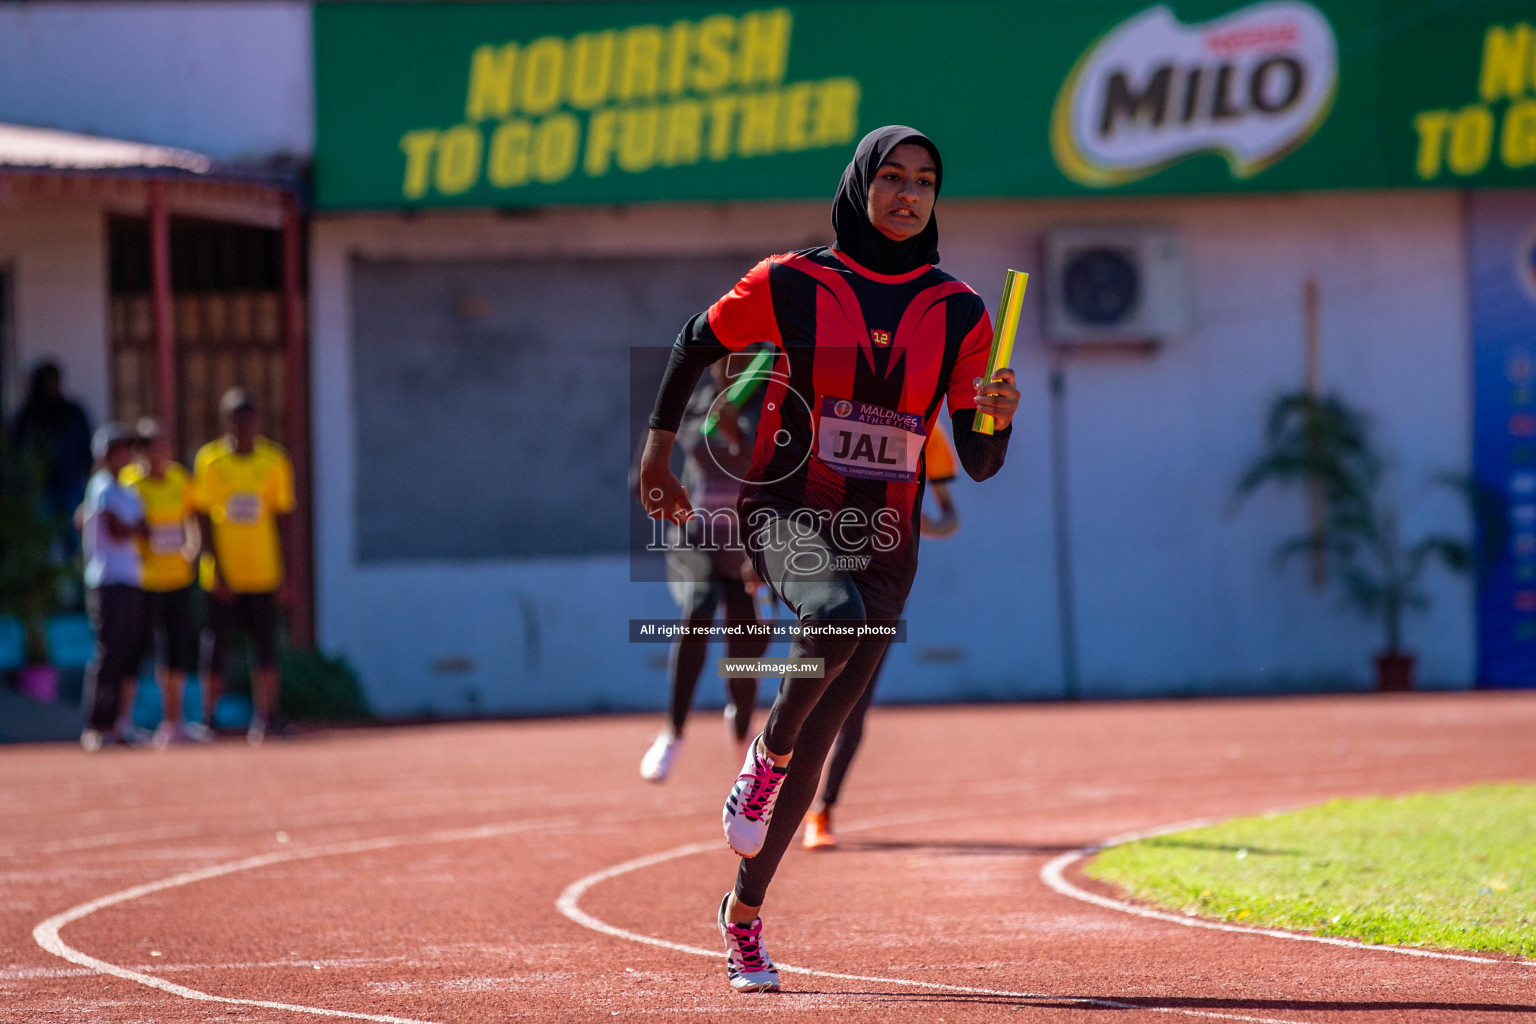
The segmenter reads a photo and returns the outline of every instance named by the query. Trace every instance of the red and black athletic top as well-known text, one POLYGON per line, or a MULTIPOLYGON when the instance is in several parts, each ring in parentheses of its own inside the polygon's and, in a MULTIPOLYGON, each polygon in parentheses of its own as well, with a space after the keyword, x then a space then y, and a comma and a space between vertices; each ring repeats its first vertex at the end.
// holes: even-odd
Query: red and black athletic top
POLYGON ((913 568, 925 465, 922 449, 944 399, 949 402, 957 453, 969 476, 983 481, 1002 466, 1012 427, 990 436, 973 433, 975 379, 984 376, 993 332, 983 301, 970 287, 930 263, 901 275, 876 275, 837 250, 820 247, 764 259, 711 307, 688 322, 677 339, 649 425, 656 429, 676 431, 700 372, 718 359, 760 341, 772 341, 780 350, 764 396, 755 449, 740 507, 744 516, 758 506, 827 511, 860 509, 867 523, 882 508, 906 541, 888 561, 913 568))

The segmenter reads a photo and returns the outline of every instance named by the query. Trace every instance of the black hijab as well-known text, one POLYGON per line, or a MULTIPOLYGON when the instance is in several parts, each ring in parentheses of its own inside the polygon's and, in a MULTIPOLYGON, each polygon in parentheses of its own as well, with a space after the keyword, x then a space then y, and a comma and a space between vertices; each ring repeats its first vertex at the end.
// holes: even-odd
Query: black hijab
POLYGON ((907 126, 890 125, 872 131, 861 140, 851 161, 843 173, 833 204, 832 220, 836 236, 836 248, 864 267, 877 273, 891 275, 903 274, 925 265, 939 262, 936 212, 921 233, 905 241, 893 241, 877 230, 870 221, 867 214, 869 187, 878 169, 896 147, 904 143, 915 143, 926 148, 932 156, 936 174, 935 196, 942 183, 942 162, 937 148, 925 135, 907 126))

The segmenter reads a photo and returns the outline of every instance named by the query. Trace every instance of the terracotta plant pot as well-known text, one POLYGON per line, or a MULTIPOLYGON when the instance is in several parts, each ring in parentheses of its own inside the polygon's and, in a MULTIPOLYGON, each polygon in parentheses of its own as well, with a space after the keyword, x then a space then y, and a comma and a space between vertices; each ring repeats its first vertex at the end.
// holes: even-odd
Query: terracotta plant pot
POLYGON ((1413 689, 1413 675, 1415 660, 1413 655, 1397 652, 1384 652, 1375 657, 1376 677, 1376 690, 1381 691, 1407 691, 1413 689))

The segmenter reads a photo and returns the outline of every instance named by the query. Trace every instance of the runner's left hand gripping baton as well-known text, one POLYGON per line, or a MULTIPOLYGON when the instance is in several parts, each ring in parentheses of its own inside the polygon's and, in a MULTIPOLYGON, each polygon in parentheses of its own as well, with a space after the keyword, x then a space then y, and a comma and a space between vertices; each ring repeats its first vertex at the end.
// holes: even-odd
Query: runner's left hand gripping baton
MULTIPOLYGON (((1010 269, 1005 274, 1005 283, 987 367, 985 381, 990 382, 997 371, 1009 365, 1022 309, 1022 304, 1029 274, 1010 269)), ((995 418, 988 414, 980 413, 976 418, 973 428, 976 433, 993 436, 995 430, 995 418)))

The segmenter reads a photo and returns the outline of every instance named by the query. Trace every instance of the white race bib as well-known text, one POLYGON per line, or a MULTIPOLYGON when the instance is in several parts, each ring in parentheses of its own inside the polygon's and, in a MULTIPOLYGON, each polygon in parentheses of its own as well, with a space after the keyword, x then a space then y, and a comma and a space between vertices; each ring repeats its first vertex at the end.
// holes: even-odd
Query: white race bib
POLYGON ((918 463, 927 436, 921 415, 896 412, 882 407, 851 400, 825 397, 822 404, 817 443, 817 454, 820 460, 845 476, 892 481, 916 480, 918 463))
POLYGON ((261 520, 262 504, 260 495, 254 492, 238 492, 228 496, 225 508, 226 522, 237 525, 255 525, 261 520))

